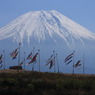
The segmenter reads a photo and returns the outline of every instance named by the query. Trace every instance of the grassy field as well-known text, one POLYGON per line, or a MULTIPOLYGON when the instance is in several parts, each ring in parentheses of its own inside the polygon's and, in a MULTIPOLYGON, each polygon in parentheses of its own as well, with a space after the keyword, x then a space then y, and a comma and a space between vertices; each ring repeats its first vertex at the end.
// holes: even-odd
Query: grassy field
POLYGON ((39 72, 25 71, 9 70, 0 70, 0 95, 95 95, 95 76, 93 75, 84 75, 78 74, 74 75, 70 74, 52 73, 44 72, 39 72))

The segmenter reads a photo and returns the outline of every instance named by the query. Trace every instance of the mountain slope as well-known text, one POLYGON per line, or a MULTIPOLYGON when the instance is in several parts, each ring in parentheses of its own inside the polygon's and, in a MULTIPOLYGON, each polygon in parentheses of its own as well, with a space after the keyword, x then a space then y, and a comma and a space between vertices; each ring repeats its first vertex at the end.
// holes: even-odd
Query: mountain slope
MULTIPOLYGON (((42 71, 48 71, 48 69, 45 65, 46 61, 53 52, 51 51, 55 51, 58 55, 58 60, 59 64, 60 72, 67 72, 71 73, 72 71, 72 62, 69 66, 69 68, 67 68, 67 66, 64 62, 65 57, 71 53, 72 53, 73 50, 76 51, 75 58, 75 62, 77 62, 79 60, 83 60, 83 54, 85 54, 85 59, 86 73, 90 73, 92 74, 95 69, 91 69, 95 66, 95 56, 94 58, 95 52, 95 34, 89 31, 80 25, 71 20, 58 12, 54 10, 50 11, 41 11, 29 12, 19 17, 11 22, 7 25, 1 28, 0 29, 0 54, 2 54, 2 50, 5 50, 6 64, 6 68, 10 68, 9 67, 18 63, 18 59, 12 60, 11 59, 9 55, 9 53, 13 51, 14 49, 18 47, 18 42, 24 43, 22 44, 21 45, 21 55, 20 60, 22 61, 24 56, 22 52, 26 52, 26 57, 32 50, 34 46, 35 48, 35 53, 39 51, 36 50, 40 49, 41 55, 41 65, 42 71), (85 43, 85 45, 82 45, 80 44, 85 43), (86 69, 88 68, 92 68, 90 69, 86 69), (14 62, 15 64, 13 64, 14 62)), ((26 67, 26 69, 31 70, 31 65, 30 65, 26 67)), ((37 64, 35 64, 35 70, 37 70, 37 64)), ((80 73, 82 72, 82 68, 81 66, 80 73)), ((25 62, 28 63, 28 60, 25 62)), ((53 68, 50 70, 53 71, 53 68)), ((78 71, 76 70, 76 72, 80 72, 78 71)))
POLYGON ((48 39, 52 39, 56 42, 58 42, 57 39, 61 39, 62 42, 64 39, 67 44, 72 43, 73 43, 75 39, 76 41, 76 39, 81 41, 82 42, 84 41, 81 39, 95 39, 95 34, 93 33, 92 33, 83 27, 66 17, 58 12, 54 10, 50 11, 41 11, 29 12, 21 16, 14 20, 4 27, 3 26, 0 30, 0 40, 12 37, 14 40, 18 42, 19 41, 23 42, 25 38, 28 42, 28 44, 31 40, 31 38, 35 39, 39 42, 44 41, 48 39))

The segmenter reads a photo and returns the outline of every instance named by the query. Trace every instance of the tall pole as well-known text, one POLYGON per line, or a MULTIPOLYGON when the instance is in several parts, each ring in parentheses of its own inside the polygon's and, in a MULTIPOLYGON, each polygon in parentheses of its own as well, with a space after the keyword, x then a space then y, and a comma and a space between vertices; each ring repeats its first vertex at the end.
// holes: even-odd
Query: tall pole
POLYGON ((55 63, 55 51, 53 51, 54 61, 54 74, 56 71, 55 68, 56 70, 55 63))
POLYGON ((20 49, 21 43, 19 43, 19 51, 18 62, 18 67, 20 63, 20 49))
POLYGON ((58 74, 59 72, 59 66, 58 62, 57 53, 56 54, 56 58, 58 70, 58 74))
POLYGON ((40 71, 40 50, 38 50, 39 58, 39 73, 40 71))
POLYGON ((75 58, 75 51, 73 51, 73 76, 74 74, 74 70, 75 58))
POLYGON ((3 50, 4 62, 4 71, 5 69, 5 50, 3 50))
MULTIPOLYGON (((35 54, 35 47, 34 46, 32 51, 33 53, 33 57, 35 54)), ((34 63, 33 61, 32 67, 32 71, 34 71, 34 63)))
POLYGON ((85 54, 83 54, 83 75, 85 72, 85 54))
POLYGON ((24 53, 24 71, 25 69, 25 51, 24 53))

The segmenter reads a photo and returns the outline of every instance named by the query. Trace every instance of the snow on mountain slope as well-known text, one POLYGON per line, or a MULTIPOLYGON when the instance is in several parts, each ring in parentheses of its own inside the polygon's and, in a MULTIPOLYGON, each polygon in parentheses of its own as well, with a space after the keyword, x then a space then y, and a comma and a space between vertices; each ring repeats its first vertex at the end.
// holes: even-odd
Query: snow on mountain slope
POLYGON ((65 16, 54 10, 50 11, 39 11, 29 12, 19 17, 0 29, 0 40, 12 37, 14 40, 18 42, 19 41, 23 42, 24 38, 25 40, 26 38, 29 43, 31 40, 31 38, 33 38, 37 40, 39 42, 52 38, 50 39, 53 39, 56 43, 57 41, 56 37, 57 38, 64 39, 61 41, 66 40, 64 41, 68 44, 75 41, 73 40, 77 40, 76 39, 81 41, 82 42, 84 41, 81 39, 95 39, 95 34, 89 31, 83 27, 71 20, 65 16))
MULTIPOLYGON (((71 66, 70 64, 71 68, 66 68, 67 64, 65 67, 64 61, 65 57, 69 54, 74 50, 76 51, 75 62, 79 61, 77 60, 82 60, 82 57, 84 53, 85 55, 85 66, 91 68, 95 67, 95 56, 94 58, 95 52, 95 34, 86 29, 80 25, 71 20, 65 16, 54 10, 51 11, 39 11, 29 12, 19 17, 11 22, 7 25, 1 28, 0 27, 0 54, 2 53, 1 51, 4 50, 5 50, 6 59, 6 63, 8 63, 10 64, 7 64, 7 68, 10 66, 17 64, 18 59, 14 60, 11 60, 9 54, 11 52, 17 47, 18 47, 18 43, 15 42, 21 42, 24 44, 21 44, 21 60, 23 60, 23 52, 26 52, 26 56, 30 53, 32 48, 35 47, 35 51, 36 53, 39 48, 41 52, 41 67, 43 71, 49 71, 46 69, 48 68, 44 66, 51 53, 55 50, 58 55, 58 60, 60 67, 60 71, 63 72, 67 72, 68 69, 71 74, 72 70, 72 63, 71 66), (85 43, 85 45, 81 45, 81 43, 85 43), (55 44, 56 42, 57 44, 57 45, 55 44), (80 43, 77 43, 78 42, 80 43), (74 43, 76 44, 73 44, 74 43), (68 47, 69 46, 71 47, 68 47), (72 48, 73 47, 75 48, 72 48), (16 64, 13 64, 14 63, 16 64)), ((25 67, 29 70, 31 70, 31 66, 27 67, 25 67)), ((92 68, 88 71, 91 72, 92 68)), ((37 65, 36 63, 35 65, 37 65)))

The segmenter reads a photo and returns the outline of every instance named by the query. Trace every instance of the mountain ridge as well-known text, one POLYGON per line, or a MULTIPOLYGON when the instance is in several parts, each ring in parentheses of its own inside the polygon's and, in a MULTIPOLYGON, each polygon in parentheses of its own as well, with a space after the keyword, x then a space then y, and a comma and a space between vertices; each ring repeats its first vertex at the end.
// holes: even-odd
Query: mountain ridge
POLYGON ((43 41, 51 38, 52 39, 57 43, 57 42, 56 38, 60 39, 60 37, 62 41, 64 40, 67 44, 72 43, 74 43, 74 40, 79 40, 83 43, 84 43, 82 39, 94 39, 95 41, 95 34, 89 31, 85 28, 75 22, 58 12, 54 10, 50 11, 31 11, 19 17, 0 29, 0 40, 12 37, 14 40, 15 41, 19 42, 23 42, 23 41, 26 37, 28 44, 31 40, 31 38, 33 38, 37 40, 38 42, 42 42, 43 41))
MULTIPOLYGON (((79 60, 83 60, 83 54, 85 54, 85 66, 87 67, 91 67, 91 68, 95 67, 94 65, 95 61, 94 54, 95 56, 95 33, 90 32, 90 31, 73 21, 68 18, 60 13, 54 10, 52 11, 39 11, 29 12, 15 19, 4 27, 0 28, 0 49, 2 54, 2 50, 5 50, 6 52, 6 63, 10 63, 8 64, 6 65, 8 69, 8 67, 13 65, 15 64, 10 64, 13 63, 18 64, 17 59, 15 60, 11 60, 9 57, 9 53, 19 46, 19 44, 17 43, 21 42, 21 59, 22 61, 24 56, 23 54, 25 51, 27 56, 31 51, 34 46, 36 48, 34 53, 38 52, 38 48, 41 52, 41 67, 43 71, 47 71, 48 69, 43 65, 46 63, 45 59, 46 61, 54 50, 58 55, 58 60, 61 72, 72 72, 72 62, 68 67, 68 69, 63 69, 63 67, 66 68, 66 64, 64 64, 64 61, 65 57, 69 55, 72 51, 76 51, 75 58, 75 62, 77 62, 79 60)), ((93 70, 91 69, 86 69, 88 73, 93 73, 93 70)), ((26 66, 27 70, 31 70, 31 66, 26 66)), ((82 66, 80 70, 81 71, 76 71, 82 73, 82 66)), ((37 69, 37 65, 35 69, 36 71, 37 69)), ((52 68, 51 73, 53 70, 52 68)), ((27 60, 26 62, 28 62, 27 60)))

